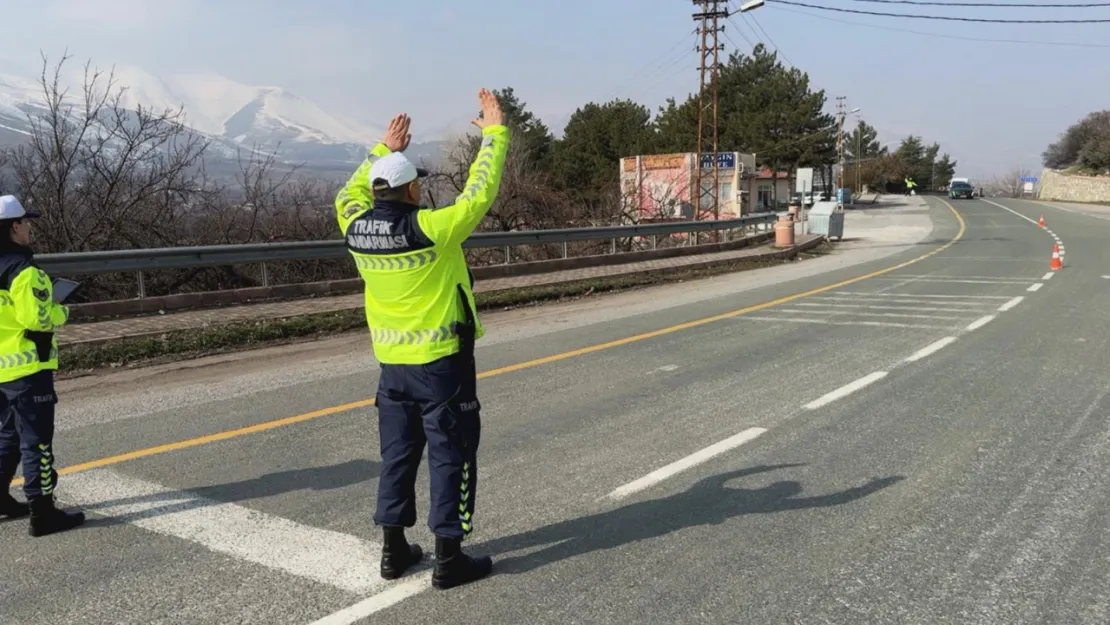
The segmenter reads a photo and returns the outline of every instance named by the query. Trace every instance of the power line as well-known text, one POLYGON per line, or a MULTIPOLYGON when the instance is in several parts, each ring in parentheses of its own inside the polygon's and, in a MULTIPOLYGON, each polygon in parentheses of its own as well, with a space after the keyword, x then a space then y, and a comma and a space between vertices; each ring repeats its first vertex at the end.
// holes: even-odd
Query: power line
POLYGON ((1004 3, 990 3, 944 2, 909 0, 851 0, 856 2, 903 5, 952 7, 958 8, 969 7, 1012 8, 1036 9, 1053 8, 1101 8, 1110 7, 1110 2, 1090 3, 1058 3, 1036 4, 1004 3))
POLYGON ((680 55, 676 61, 670 55, 689 42, 691 36, 697 34, 697 29, 692 29, 669 49, 654 60, 646 64, 634 74, 629 77, 626 82, 613 89, 611 93, 605 97, 605 101, 617 96, 623 91, 635 84, 640 84, 652 74, 656 75, 671 68, 675 62, 680 61, 688 55, 680 55), (672 60, 672 64, 667 63, 668 57, 672 60))
POLYGON ((966 22, 989 23, 1028 24, 1097 24, 1110 23, 1110 19, 1053 20, 1014 20, 926 15, 890 13, 850 9, 838 7, 828 7, 787 0, 766 0, 770 3, 803 7, 826 11, 887 17, 966 22))
POLYGON ((971 37, 930 32, 846 20, 777 6, 772 6, 773 9, 833 22, 895 32, 901 32, 930 37, 988 43, 1008 43, 1022 45, 1040 45, 1105 49, 1110 48, 1110 44, 1079 43, 1073 42, 1062 42, 971 37))
POLYGON ((639 96, 646 93, 649 89, 659 84, 665 83, 670 79, 686 71, 686 62, 696 57, 696 49, 689 49, 684 53, 675 57, 671 63, 661 67, 654 73, 650 76, 639 82, 626 92, 626 97, 632 99, 632 96, 639 96))
MULTIPOLYGON (((749 17, 756 25, 766 38, 770 44, 788 64, 793 65, 793 64, 786 56, 781 49, 773 40, 756 18, 754 14, 749 17)), ((741 17, 744 18, 745 16, 742 12, 741 17)))
MULTIPOLYGON (((722 32, 722 34, 729 43, 731 43, 734 48, 738 51, 744 49, 740 45, 736 43, 726 31, 722 32)), ((744 33, 739 33, 742 35, 744 33)))
MULTIPOLYGON (((747 42, 749 46, 753 49, 755 48, 755 44, 751 40, 746 34, 743 29, 733 18, 734 13, 728 19, 729 23, 731 23, 734 27, 740 36, 742 38, 747 42)), ((736 46, 739 51, 740 47, 736 46)), ((758 34, 757 37, 758 40, 758 34)))

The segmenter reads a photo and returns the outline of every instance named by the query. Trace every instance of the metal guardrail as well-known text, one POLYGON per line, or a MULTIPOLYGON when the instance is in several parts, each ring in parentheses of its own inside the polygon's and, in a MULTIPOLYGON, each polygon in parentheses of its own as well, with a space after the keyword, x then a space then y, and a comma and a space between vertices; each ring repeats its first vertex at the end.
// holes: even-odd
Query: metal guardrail
MULTIPOLYGON (((143 297, 143 271, 251 264, 285 261, 330 259, 346 257, 348 253, 343 239, 334 240, 138 249, 51 254, 40 255, 35 258, 43 269, 55 276, 139 272, 139 296, 143 297)), ((777 221, 776 212, 764 212, 728 220, 670 222, 666 223, 523 231, 475 233, 462 244, 466 248, 505 248, 508 263, 510 248, 523 245, 563 244, 565 258, 567 242, 612 239, 616 249, 616 240, 631 237, 654 237, 661 236, 756 227, 777 221)))

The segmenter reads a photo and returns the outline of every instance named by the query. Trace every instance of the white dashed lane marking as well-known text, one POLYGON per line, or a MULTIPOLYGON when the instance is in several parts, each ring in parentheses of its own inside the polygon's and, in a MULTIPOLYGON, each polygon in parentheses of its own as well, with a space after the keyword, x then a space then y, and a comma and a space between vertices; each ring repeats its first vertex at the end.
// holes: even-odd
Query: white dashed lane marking
POLYGON ((956 341, 957 337, 953 336, 949 336, 941 339, 916 352, 903 362, 915 362, 933 354, 956 341))
POLYGON ((996 315, 989 315, 981 318, 970 324, 966 327, 966 331, 973 331, 978 329, 984 326, 996 318, 996 315))
POLYGON ((878 371, 867 375, 832 391, 809 403, 804 406, 807 410, 814 410, 832 403, 864 388, 882 379, 889 374, 885 371, 878 371))

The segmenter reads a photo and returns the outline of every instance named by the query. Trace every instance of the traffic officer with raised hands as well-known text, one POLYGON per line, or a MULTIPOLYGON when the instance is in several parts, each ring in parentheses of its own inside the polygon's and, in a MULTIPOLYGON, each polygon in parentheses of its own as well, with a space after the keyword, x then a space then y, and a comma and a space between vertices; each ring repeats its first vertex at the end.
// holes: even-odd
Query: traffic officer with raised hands
POLYGON ((477 396, 474 343, 485 331, 477 317, 472 278, 461 246, 483 219, 497 196, 510 139, 496 95, 483 88, 479 93, 481 116, 471 122, 481 130, 482 141, 463 191, 450 206, 434 209, 420 208, 421 181, 429 172, 414 166, 402 153, 411 139, 409 118, 402 114, 393 119, 382 142, 372 148, 366 160, 336 196, 337 221, 365 285, 365 314, 380 374, 376 397, 382 463, 374 521, 383 528, 382 577, 394 580, 423 558, 421 547, 407 542, 403 531, 416 523, 415 479, 426 444, 431 481, 431 501, 428 524, 436 539, 432 585, 445 589, 485 577, 493 569, 490 557, 473 558, 461 552, 461 543, 473 530, 477 476, 477 450, 480 438, 480 403, 477 396))

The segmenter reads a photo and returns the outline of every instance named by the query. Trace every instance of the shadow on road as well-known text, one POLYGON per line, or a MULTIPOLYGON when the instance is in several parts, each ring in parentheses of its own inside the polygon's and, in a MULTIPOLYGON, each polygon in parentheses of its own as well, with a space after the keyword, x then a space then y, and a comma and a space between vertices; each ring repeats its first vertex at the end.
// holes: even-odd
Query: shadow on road
POLYGON ((122 498, 82 506, 83 510, 112 514, 112 508, 120 506, 132 506, 134 510, 104 518, 90 519, 90 524, 101 525, 115 525, 225 503, 232 503, 304 490, 324 491, 355 485, 378 477, 380 470, 380 463, 360 459, 329 466, 290 470, 272 473, 246 480, 196 488, 185 491, 173 491, 151 495, 122 498))
POLYGON ((663 536, 682 529, 704 525, 716 525, 742 515, 773 513, 846 504, 870 495, 902 480, 902 476, 874 478, 864 485, 829 494, 801 497, 802 487, 798 481, 780 481, 758 489, 731 488, 725 485, 732 480, 784 468, 800 466, 795 463, 747 468, 705 478, 686 491, 664 498, 644 501, 601 513, 557 523, 512 536, 492 540, 475 547, 479 551, 494 554, 539 547, 545 548, 530 554, 501 560, 496 564, 497 572, 511 574, 524 573, 561 560, 663 536))

